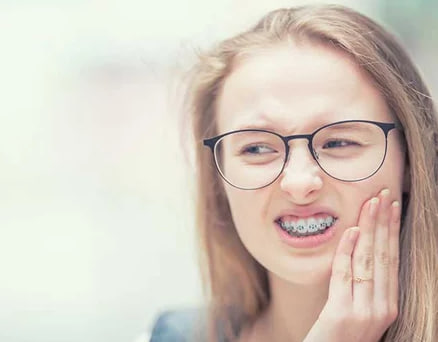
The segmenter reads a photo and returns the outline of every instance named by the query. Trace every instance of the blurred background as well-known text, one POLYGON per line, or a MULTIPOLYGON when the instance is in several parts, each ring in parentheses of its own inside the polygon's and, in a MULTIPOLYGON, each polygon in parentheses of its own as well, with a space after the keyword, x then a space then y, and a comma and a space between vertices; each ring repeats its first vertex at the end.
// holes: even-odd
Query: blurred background
MULTIPOLYGON (((49 0, 0 0, 0 332, 0 342, 93 342, 144 341, 156 314, 162 310, 194 306, 202 304, 202 291, 197 269, 193 216, 193 178, 189 163, 181 145, 181 77, 194 60, 194 51, 246 28, 268 10, 313 2, 309 1, 241 0, 204 1, 200 0, 145 1, 49 0)), ((438 57, 438 0, 401 0, 395 1, 329 1, 345 4, 373 17, 397 33, 418 65, 433 93, 438 94, 438 75, 436 64, 438 57)))

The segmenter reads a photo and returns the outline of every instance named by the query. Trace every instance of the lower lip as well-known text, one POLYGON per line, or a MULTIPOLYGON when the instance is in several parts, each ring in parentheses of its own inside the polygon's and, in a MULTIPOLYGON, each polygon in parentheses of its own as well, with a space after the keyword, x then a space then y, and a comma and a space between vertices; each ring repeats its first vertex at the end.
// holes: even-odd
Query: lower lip
POLYGON ((278 231, 281 238, 283 242, 292 247, 299 248, 314 248, 319 246, 327 242, 332 239, 336 230, 336 223, 331 226, 324 231, 324 233, 316 235, 311 236, 299 237, 291 236, 280 227, 278 223, 275 223, 276 229, 278 231))

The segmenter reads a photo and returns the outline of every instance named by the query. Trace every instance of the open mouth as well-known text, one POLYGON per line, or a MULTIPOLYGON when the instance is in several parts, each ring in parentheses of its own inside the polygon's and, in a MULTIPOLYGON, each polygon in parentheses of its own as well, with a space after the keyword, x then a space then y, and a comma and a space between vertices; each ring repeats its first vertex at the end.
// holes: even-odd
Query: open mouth
POLYGON ((294 217, 282 217, 278 218, 275 222, 279 225, 281 229, 289 234, 289 235, 297 237, 304 237, 318 235, 323 234, 329 228, 334 225, 337 220, 337 218, 328 214, 323 214, 304 218, 294 217))

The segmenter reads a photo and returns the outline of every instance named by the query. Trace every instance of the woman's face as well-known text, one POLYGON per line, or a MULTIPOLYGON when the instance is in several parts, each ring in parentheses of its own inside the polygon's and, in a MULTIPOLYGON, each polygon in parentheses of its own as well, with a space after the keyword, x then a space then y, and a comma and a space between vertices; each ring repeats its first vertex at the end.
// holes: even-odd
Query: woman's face
MULTIPOLYGON (((344 182, 333 178, 324 173, 310 154, 306 139, 290 140, 289 160, 281 176, 269 186, 256 190, 241 190, 224 183, 236 229, 243 243, 253 257, 269 271, 279 277, 295 283, 308 284, 326 281, 330 275, 332 259, 342 233, 349 227, 356 226, 362 205, 386 187, 391 191, 391 198, 401 200, 401 196, 405 169, 404 153, 399 132, 393 128, 388 135, 388 148, 385 161, 379 171, 370 178, 357 182, 344 182), (333 216, 336 220, 331 237, 316 245, 309 244, 299 245, 287 243, 282 237, 279 224, 282 220, 294 222, 314 217, 316 220, 333 216)), ((309 134, 324 125, 343 120, 369 120, 381 122, 395 122, 383 98, 367 76, 348 56, 337 50, 317 45, 294 46, 290 45, 278 45, 239 60, 225 81, 217 105, 217 121, 219 134, 235 130, 254 127, 270 130, 286 136, 296 134, 309 134)), ((343 167, 340 159, 339 168, 343 167)))

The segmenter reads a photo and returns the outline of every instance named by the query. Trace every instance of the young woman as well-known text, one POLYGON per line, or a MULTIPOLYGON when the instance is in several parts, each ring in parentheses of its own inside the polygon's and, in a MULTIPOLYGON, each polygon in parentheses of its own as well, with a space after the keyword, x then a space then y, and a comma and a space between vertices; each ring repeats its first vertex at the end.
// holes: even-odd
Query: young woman
MULTIPOLYGON (((220 43, 213 51, 201 56, 191 84, 189 101, 197 147, 198 185, 198 224, 209 309, 204 325, 193 316, 186 316, 185 330, 188 324, 206 327, 203 336, 180 333, 181 340, 224 341, 359 342, 432 342, 437 340, 438 289, 437 284, 438 174, 437 157, 438 125, 434 105, 427 89, 409 58, 393 37, 381 27, 361 14, 341 6, 311 6, 277 10, 268 14, 250 30, 220 43)), ((159 320, 151 341, 164 341, 167 333, 176 342, 178 316, 167 315, 159 320)))

